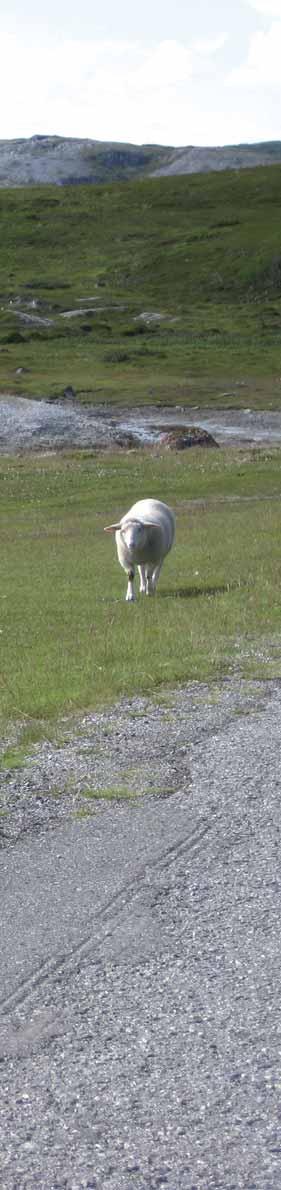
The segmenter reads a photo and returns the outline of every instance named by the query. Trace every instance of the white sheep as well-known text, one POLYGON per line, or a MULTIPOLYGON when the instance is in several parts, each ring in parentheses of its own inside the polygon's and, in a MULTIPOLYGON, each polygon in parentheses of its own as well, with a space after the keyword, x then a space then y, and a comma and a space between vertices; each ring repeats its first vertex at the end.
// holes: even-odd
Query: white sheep
POLYGON ((174 540, 175 530, 175 517, 170 507, 161 501, 153 499, 145 499, 136 502, 128 512, 121 518, 120 522, 105 527, 105 532, 115 532, 115 537, 119 562, 127 573, 128 581, 126 600, 130 602, 135 601, 134 587, 135 565, 138 567, 140 579, 140 592, 149 595, 154 593, 164 558, 171 548, 174 540))

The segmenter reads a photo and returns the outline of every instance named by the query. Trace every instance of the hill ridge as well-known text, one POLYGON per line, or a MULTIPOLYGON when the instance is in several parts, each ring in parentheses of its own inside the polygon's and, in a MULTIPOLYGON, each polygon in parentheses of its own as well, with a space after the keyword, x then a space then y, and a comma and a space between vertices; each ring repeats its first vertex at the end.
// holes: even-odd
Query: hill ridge
POLYGON ((65 185, 86 183, 95 184, 106 182, 125 181, 131 178, 154 177, 234 170, 270 165, 281 162, 281 141, 270 141, 220 146, 195 146, 191 144, 178 147, 149 144, 138 145, 125 142, 103 141, 88 138, 62 137, 56 134, 43 134, 37 133, 28 138, 15 138, 11 140, 0 140, 0 188, 41 184, 65 185))

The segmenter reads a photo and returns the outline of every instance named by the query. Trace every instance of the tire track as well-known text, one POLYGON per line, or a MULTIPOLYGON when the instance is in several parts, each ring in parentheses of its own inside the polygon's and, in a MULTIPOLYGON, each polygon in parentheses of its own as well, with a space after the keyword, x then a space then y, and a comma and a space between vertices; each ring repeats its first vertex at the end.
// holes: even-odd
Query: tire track
POLYGON ((57 981, 62 974, 72 975, 81 963, 86 961, 95 947, 96 961, 100 961, 105 940, 112 936, 118 916, 133 902, 147 883, 147 877, 150 871, 159 872, 172 866, 180 856, 185 854, 189 857, 199 851, 202 842, 211 828, 211 823, 203 819, 203 825, 186 836, 178 842, 165 849, 158 859, 152 859, 147 861, 136 877, 123 885, 95 915, 95 924, 100 924, 105 927, 101 938, 95 938, 92 931, 76 945, 56 957, 51 957, 41 964, 23 981, 12 991, 0 1000, 0 1011, 3 1017, 12 1010, 24 1004, 31 999, 34 993, 50 980, 57 981))

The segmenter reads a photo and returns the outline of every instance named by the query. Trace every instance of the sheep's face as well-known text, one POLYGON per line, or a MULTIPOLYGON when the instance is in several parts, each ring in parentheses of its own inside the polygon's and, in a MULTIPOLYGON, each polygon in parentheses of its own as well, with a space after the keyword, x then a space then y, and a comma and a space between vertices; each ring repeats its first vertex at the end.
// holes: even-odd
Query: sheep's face
POLYGON ((140 550, 145 545, 146 537, 146 526, 141 521, 135 520, 130 520, 121 525, 120 533, 122 540, 129 554, 140 550))

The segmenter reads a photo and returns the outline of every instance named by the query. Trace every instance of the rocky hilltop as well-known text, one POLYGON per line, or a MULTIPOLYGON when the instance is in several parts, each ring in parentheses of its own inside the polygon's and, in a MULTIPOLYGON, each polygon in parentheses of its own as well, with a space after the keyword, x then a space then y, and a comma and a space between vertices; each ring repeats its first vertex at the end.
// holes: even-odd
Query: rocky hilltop
POLYGON ((0 140, 0 187, 8 187, 49 183, 60 185, 111 182, 146 176, 154 177, 247 168, 281 162, 281 141, 247 145, 216 147, 198 147, 190 146, 177 148, 153 145, 137 145, 64 137, 35 135, 28 139, 0 140))
POLYGON ((153 171, 154 176, 189 174, 216 171, 237 170, 281 163, 281 142, 277 142, 267 142, 258 144, 203 148, 205 147, 195 147, 177 148, 166 152, 166 160, 153 171))

